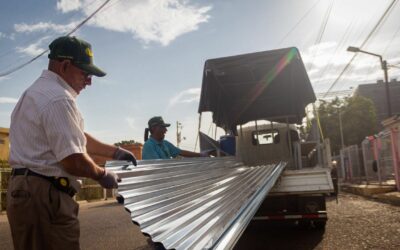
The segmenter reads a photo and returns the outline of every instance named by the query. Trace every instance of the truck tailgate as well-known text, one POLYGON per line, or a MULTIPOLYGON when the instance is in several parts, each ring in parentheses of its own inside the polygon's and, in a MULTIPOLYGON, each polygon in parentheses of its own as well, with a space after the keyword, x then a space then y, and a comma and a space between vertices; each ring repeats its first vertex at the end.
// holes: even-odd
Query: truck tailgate
POLYGON ((319 193, 330 193, 334 192, 334 189, 329 169, 325 168, 315 167, 317 168, 307 168, 299 170, 285 170, 271 191, 269 195, 277 195, 300 194, 306 194, 310 193, 314 194, 319 193))

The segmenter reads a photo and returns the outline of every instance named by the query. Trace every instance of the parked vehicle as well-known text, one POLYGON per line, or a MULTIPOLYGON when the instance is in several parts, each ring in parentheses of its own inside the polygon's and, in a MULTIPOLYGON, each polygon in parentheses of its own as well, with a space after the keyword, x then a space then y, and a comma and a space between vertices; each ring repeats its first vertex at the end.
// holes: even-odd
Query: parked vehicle
POLYGON ((291 220, 297 222, 301 225, 324 229, 327 219, 325 198, 334 192, 332 180, 330 173, 331 167, 329 140, 322 141, 319 135, 318 129, 312 130, 307 140, 301 139, 295 124, 301 124, 305 115, 305 107, 316 100, 315 95, 310 82, 299 52, 296 48, 283 49, 214 59, 207 60, 204 68, 199 113, 207 111, 213 112, 213 122, 231 135, 235 135, 236 151, 236 158, 246 165, 253 166, 283 162, 287 163, 286 169, 278 182, 270 193, 265 199, 255 216, 253 220, 291 220))

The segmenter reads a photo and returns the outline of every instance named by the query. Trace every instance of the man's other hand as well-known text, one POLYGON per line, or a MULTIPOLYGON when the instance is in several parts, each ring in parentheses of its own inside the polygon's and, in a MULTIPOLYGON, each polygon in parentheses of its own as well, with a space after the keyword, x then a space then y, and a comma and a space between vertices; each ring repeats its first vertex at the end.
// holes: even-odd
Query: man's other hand
POLYGON ((120 147, 118 147, 114 154, 113 159, 118 160, 122 160, 131 161, 135 167, 137 164, 137 162, 135 157, 134 154, 129 151, 124 149, 120 147))

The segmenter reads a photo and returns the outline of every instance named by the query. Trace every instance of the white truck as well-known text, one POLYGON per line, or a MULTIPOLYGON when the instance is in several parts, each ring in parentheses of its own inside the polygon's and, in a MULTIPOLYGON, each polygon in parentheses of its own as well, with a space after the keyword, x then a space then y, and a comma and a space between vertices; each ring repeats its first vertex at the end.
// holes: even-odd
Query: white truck
POLYGON ((243 162, 249 165, 258 165, 275 163, 281 161, 289 162, 277 183, 266 198, 259 209, 253 220, 294 221, 301 226, 322 229, 325 227, 327 216, 325 202, 325 197, 331 195, 333 191, 333 185, 330 173, 330 155, 329 142, 321 143, 311 141, 303 142, 299 139, 298 131, 294 125, 287 126, 287 124, 267 124, 255 126, 249 126, 242 129, 237 138, 237 154, 243 162))
POLYGON ((209 111, 213 112, 213 120, 216 124, 235 136, 236 148, 236 159, 250 166, 255 166, 276 163, 283 161, 287 163, 285 170, 276 184, 264 201, 255 216, 253 220, 290 220, 304 226, 324 229, 327 219, 325 197, 334 193, 331 175, 331 154, 328 140, 321 140, 318 129, 314 127, 310 133, 309 140, 301 139, 295 124, 300 124, 305 114, 305 106, 315 101, 315 96, 299 53, 296 48, 283 49, 207 60, 204 68, 202 89, 199 112, 209 111))

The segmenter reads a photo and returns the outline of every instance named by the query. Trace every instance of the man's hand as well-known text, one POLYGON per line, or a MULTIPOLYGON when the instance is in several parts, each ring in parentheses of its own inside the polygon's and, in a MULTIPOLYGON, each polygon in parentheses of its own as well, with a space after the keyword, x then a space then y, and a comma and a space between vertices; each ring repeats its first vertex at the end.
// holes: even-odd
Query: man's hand
POLYGON ((122 181, 121 180, 117 175, 117 174, 112 171, 104 169, 104 174, 98 181, 99 183, 102 187, 107 189, 118 188, 118 182, 122 181))
POLYGON ((113 159, 118 160, 122 160, 131 161, 135 167, 137 164, 137 162, 135 157, 132 153, 127 150, 124 149, 120 147, 118 147, 114 154, 113 159))

